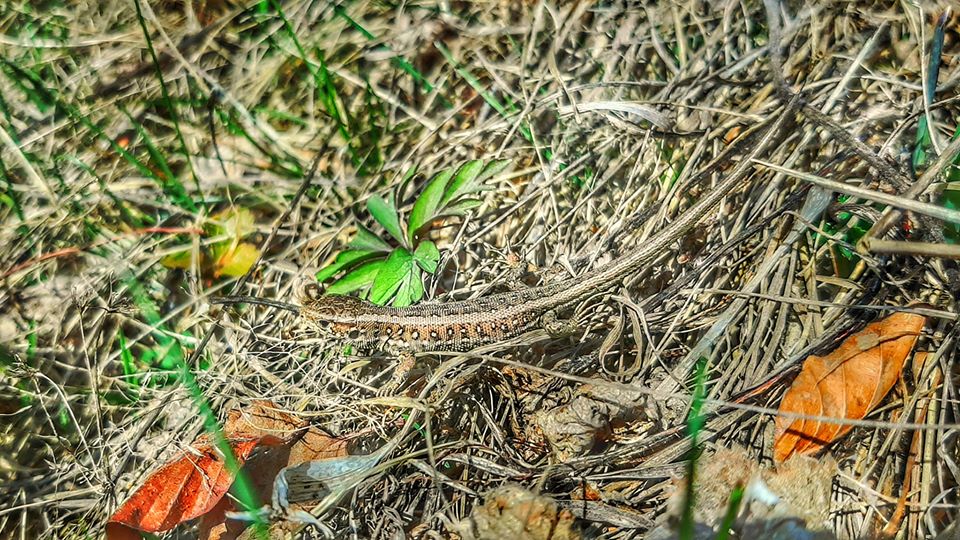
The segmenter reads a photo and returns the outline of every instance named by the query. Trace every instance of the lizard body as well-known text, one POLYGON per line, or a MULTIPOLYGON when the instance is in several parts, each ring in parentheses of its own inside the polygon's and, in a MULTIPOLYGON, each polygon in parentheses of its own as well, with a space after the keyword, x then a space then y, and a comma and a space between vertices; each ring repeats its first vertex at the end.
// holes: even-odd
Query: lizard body
MULTIPOLYGON (((519 291, 497 294, 476 299, 437 303, 425 303, 403 308, 380 306, 354 297, 342 296, 320 296, 305 302, 298 308, 286 307, 296 311, 319 336, 355 344, 360 347, 400 352, 438 351, 445 350, 461 351, 505 340, 546 324, 546 315, 555 309, 586 298, 615 286, 632 273, 655 261, 666 248, 686 234, 742 180, 750 169, 750 159, 760 153, 772 140, 771 134, 779 131, 786 114, 782 114, 749 155, 743 160, 709 192, 660 232, 604 267, 582 276, 519 291)), ((233 301, 276 305, 280 304, 242 296, 233 301)), ((750 140, 762 125, 751 130, 740 141, 750 140)))
POLYGON ((722 196, 719 187, 709 194, 661 233, 630 252, 599 269, 582 277, 570 278, 555 283, 468 300, 428 303, 402 308, 377 305, 355 297, 343 296, 321 296, 304 303, 299 314, 320 333, 367 348, 413 352, 446 350, 463 351, 487 344, 499 342, 543 326, 545 313, 611 288, 624 278, 660 256, 664 249, 685 234, 722 196))

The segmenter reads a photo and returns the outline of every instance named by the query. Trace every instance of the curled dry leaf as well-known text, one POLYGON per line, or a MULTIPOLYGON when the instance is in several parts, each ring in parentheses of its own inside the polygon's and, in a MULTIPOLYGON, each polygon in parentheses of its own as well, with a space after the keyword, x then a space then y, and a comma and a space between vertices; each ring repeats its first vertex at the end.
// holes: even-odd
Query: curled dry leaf
POLYGON ((642 393, 586 384, 576 390, 571 400, 566 404, 533 415, 533 424, 539 428, 559 460, 563 462, 587 454, 594 449, 598 442, 611 440, 614 436, 614 430, 632 422, 644 422, 653 417, 648 410, 649 402, 642 393))
MULTIPOLYGON (((896 313, 880 321, 869 324, 864 330, 847 338, 838 348, 825 357, 813 355, 806 359, 801 371, 781 402, 780 411, 815 416, 827 416, 846 419, 862 419, 873 410, 893 387, 925 323, 924 316, 906 313, 896 313)), ((851 425, 836 424, 813 419, 779 417, 775 419, 774 460, 779 463, 796 454, 814 454, 851 430, 851 425)))

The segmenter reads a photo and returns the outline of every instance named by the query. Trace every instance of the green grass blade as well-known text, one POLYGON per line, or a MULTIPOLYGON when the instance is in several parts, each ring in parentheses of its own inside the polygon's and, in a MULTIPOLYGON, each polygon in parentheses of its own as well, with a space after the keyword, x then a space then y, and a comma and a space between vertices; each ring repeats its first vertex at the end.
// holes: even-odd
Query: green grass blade
MULTIPOLYGON (((493 93, 489 92, 477 78, 469 71, 461 66, 453 57, 452 53, 441 43, 436 43, 435 45, 450 65, 454 67, 455 71, 493 108, 504 118, 509 118, 514 111, 503 104, 493 93)), ((528 142, 534 142, 529 126, 524 121, 519 128, 520 132, 528 142)))
POLYGON ((153 142, 148 132, 121 105, 120 109, 129 119, 145 145, 153 163, 160 169, 160 175, 154 173, 150 175, 161 189, 164 194, 168 196, 173 204, 192 213, 197 209, 182 183, 177 180, 165 157, 153 142))
POLYGON ((193 166, 193 163, 181 130, 176 106, 170 97, 159 60, 154 49, 151 37, 141 10, 140 0, 134 0, 136 13, 155 71, 160 87, 162 99, 168 112, 182 153, 195 185, 199 199, 203 199, 200 183, 193 166))
POLYGON ((461 66, 453 56, 449 49, 440 42, 435 45, 450 65, 454 67, 455 71, 493 108, 503 117, 506 118, 512 113, 507 108, 496 96, 489 92, 477 78, 470 72, 461 66))
POLYGON ((316 64, 310 60, 297 35, 277 0, 269 0, 269 4, 282 23, 284 30, 294 45, 300 58, 304 63, 314 80, 326 111, 337 124, 338 131, 348 143, 348 150, 356 165, 358 158, 354 148, 349 143, 352 139, 351 128, 351 123, 346 111, 341 108, 339 104, 342 103, 337 93, 336 87, 333 83, 334 78, 327 67, 323 51, 316 49, 317 60, 316 64))
POLYGON ((140 388, 138 379, 139 371, 132 353, 128 347, 122 329, 119 329, 117 334, 120 353, 121 367, 124 375, 121 379, 129 385, 128 388, 124 389, 124 393, 130 393, 133 401, 139 399, 140 388))
POLYGON ((11 82, 25 94, 28 100, 34 104, 40 112, 44 113, 57 106, 59 101, 51 91, 47 89, 38 75, 29 69, 20 66, 4 58, 0 58, 7 70, 7 75, 11 82))
POLYGON ((43 93, 48 96, 57 107, 63 110, 74 120, 80 123, 109 145, 113 150, 146 177, 155 178, 154 172, 121 146, 85 115, 68 103, 63 101, 43 86, 42 81, 34 74, 0 57, 3 65, 16 76, 26 79, 34 88, 43 89, 43 93))
MULTIPOLYGON (((187 390, 199 412, 205 428, 224 459, 224 466, 233 474, 235 479, 231 492, 235 493, 241 508, 251 512, 261 506, 248 475, 243 471, 226 438, 214 413, 204 395, 182 353, 177 355, 178 378, 187 390)), ((136 276, 131 275, 125 281, 136 305, 148 324, 159 330, 153 334, 159 345, 179 349, 179 343, 162 331, 162 320, 156 306, 146 293, 136 276)), ((265 528, 261 519, 256 521, 255 526, 260 532, 265 528)))
POLYGON ((740 508, 745 491, 743 485, 736 485, 732 491, 729 500, 726 512, 716 536, 714 540, 728 540, 730 531, 734 525, 740 508))
POLYGON ((418 301, 423 297, 424 293, 421 271, 418 266, 413 265, 408 273, 405 277, 393 300, 392 305, 396 307, 406 307, 418 301))
POLYGON ((707 358, 701 358, 698 363, 695 381, 693 400, 687 423, 687 429, 691 442, 691 454, 687 465, 687 469, 683 508, 678 535, 679 540, 693 540, 696 526, 694 513, 695 501, 695 491, 697 461, 701 450, 698 439, 706 421, 701 413, 706 394, 707 358))
MULTIPOLYGON (((934 100, 945 36, 946 11, 939 18, 931 44, 928 64, 926 85, 924 96, 925 110, 934 100)), ((927 154, 932 142, 926 114, 919 118, 912 164, 914 172, 923 168, 926 164, 928 155, 927 154)))
MULTIPOLYGON (((433 92, 435 88, 433 84, 422 74, 404 57, 397 55, 390 58, 391 64, 406 73, 418 83, 422 85, 426 93, 433 92)), ((369 41, 375 41, 377 37, 352 18, 341 5, 334 6, 334 13, 342 18, 369 41)), ((452 104, 443 95, 439 95, 442 104, 447 108, 451 108, 452 104)), ((384 51, 393 52, 391 48, 387 45, 383 44, 377 48, 384 51)))

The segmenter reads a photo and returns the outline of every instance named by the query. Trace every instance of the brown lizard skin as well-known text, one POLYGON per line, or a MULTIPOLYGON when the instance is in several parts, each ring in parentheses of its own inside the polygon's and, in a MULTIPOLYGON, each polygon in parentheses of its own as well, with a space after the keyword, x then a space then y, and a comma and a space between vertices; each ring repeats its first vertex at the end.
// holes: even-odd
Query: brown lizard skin
MULTIPOLYGON (((308 327, 320 337, 351 343, 361 348, 396 352, 447 351, 463 351, 512 338, 530 330, 544 327, 546 313, 616 286, 623 279, 658 258, 665 249, 686 234, 750 172, 750 160, 761 152, 774 138, 771 134, 778 132, 787 114, 783 114, 756 145, 752 152, 708 193, 656 235, 604 267, 583 276, 520 291, 503 293, 470 300, 422 304, 401 308, 376 305, 354 297, 340 296, 320 296, 306 301, 298 308, 287 305, 286 309, 298 311, 308 327)), ((285 307, 277 303, 244 297, 233 300, 285 307)), ((751 130, 751 134, 757 133, 762 124, 751 130)))

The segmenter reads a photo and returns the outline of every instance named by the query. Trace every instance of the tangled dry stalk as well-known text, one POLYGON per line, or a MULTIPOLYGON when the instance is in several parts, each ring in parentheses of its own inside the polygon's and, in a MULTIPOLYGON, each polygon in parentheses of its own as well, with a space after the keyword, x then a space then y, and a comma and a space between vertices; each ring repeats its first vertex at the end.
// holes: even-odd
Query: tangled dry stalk
MULTIPOLYGON (((16 0, 0 5, 0 130, 1 214, 0 364, 0 531, 21 538, 97 534, 109 514, 155 465, 185 447, 203 428, 196 399, 156 351, 170 343, 184 352, 203 399, 218 413, 263 396, 307 416, 331 433, 352 437, 358 454, 378 448, 409 421, 418 427, 391 455, 391 466, 361 482, 343 503, 315 513, 330 530, 363 538, 449 538, 489 490, 514 482, 555 500, 594 537, 642 538, 666 519, 669 498, 690 454, 685 429, 695 365, 703 357, 709 365, 705 456, 722 447, 742 447, 755 463, 769 463, 773 408, 798 361, 893 307, 925 301, 930 323, 898 394, 830 451, 837 462, 826 526, 839 539, 901 532, 907 538, 934 538, 955 520, 958 484, 956 326, 959 274, 953 260, 911 253, 855 255, 857 238, 879 218, 882 207, 860 198, 843 199, 783 172, 745 159, 754 143, 742 134, 782 112, 792 94, 800 95, 790 131, 758 161, 937 206, 953 187, 937 174, 917 193, 909 156, 921 117, 932 125, 932 155, 944 152, 955 129, 958 37, 955 16, 947 27, 940 78, 931 104, 922 100, 933 24, 948 4, 893 2, 682 2, 647 5, 544 2, 423 3, 391 7, 379 2, 270 1, 16 0), (500 176, 478 211, 439 230, 443 270, 426 285, 432 300, 479 296, 506 285, 517 264, 537 270, 527 281, 598 267, 663 227, 735 167, 750 166, 749 180, 704 224, 611 298, 593 298, 574 309, 582 332, 564 340, 536 334, 470 354, 422 355, 407 381, 389 387, 398 359, 304 340, 290 315, 258 307, 239 313, 210 306, 209 298, 232 292, 288 300, 344 245, 357 225, 373 223, 362 204, 369 195, 394 193, 408 206, 429 175, 475 158, 512 158, 514 174, 500 176), (261 259, 249 275, 237 279, 163 265, 163 258, 188 246, 194 254, 217 240, 202 233, 212 213, 230 206, 252 210, 261 259), (402 174, 414 165, 424 174, 408 182, 402 174)), ((940 222, 911 212, 909 239, 945 246, 956 236, 940 222)), ((904 220, 895 221, 890 238, 904 235, 904 220)))

